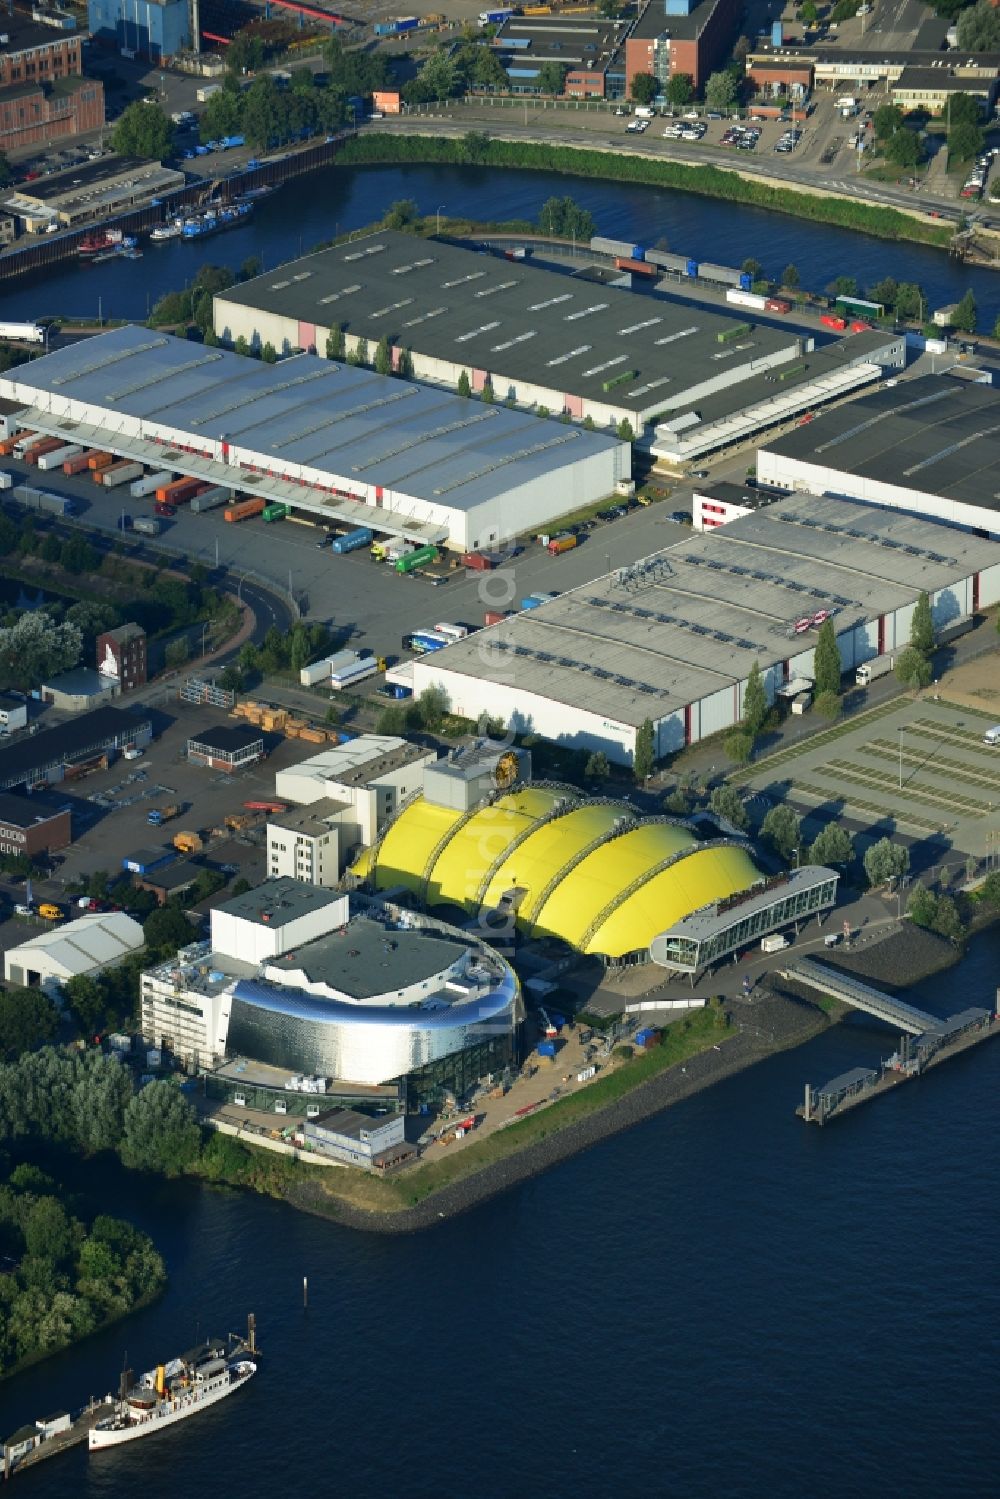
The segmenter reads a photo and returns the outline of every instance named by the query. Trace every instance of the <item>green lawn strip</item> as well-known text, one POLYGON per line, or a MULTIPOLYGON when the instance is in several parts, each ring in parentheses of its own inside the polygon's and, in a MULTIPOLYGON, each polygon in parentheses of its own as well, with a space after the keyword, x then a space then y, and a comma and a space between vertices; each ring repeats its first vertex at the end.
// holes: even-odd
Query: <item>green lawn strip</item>
POLYGON ((808 191, 800 191, 742 177, 736 170, 709 165, 694 165, 584 147, 486 139, 489 127, 473 127, 468 134, 478 137, 474 151, 464 138, 410 134, 367 134, 344 143, 336 158, 337 166, 414 163, 473 165, 482 168, 518 168, 681 190, 760 207, 806 219, 835 224, 891 241, 908 240, 946 249, 953 233, 948 226, 926 223, 898 210, 808 191))
POLYGON ((365 1190, 359 1191, 357 1182, 344 1180, 343 1173, 325 1175, 319 1183, 324 1195, 345 1200, 374 1211, 396 1211, 402 1206, 415 1206, 435 1192, 510 1157, 602 1109, 607 1108, 649 1079, 737 1033, 729 1029, 723 1011, 709 1006, 669 1025, 662 1033, 662 1043, 633 1057, 575 1093, 540 1107, 537 1111, 449 1155, 449 1147, 433 1146, 434 1157, 386 1182, 367 1180, 365 1190))
POLYGON ((922 818, 912 813, 896 813, 884 805, 868 801, 849 790, 845 791, 841 788, 825 789, 808 783, 796 781, 792 783, 792 793, 803 793, 821 802, 842 801, 846 809, 853 809, 867 814, 878 820, 889 818, 898 823, 903 823, 922 831, 937 833, 943 831, 944 824, 922 818))
MULTIPOLYGON (((984 811, 983 805, 959 794, 952 795, 941 791, 925 783, 908 781, 900 794, 940 808, 953 814, 978 815, 984 811)), ((839 776, 875 790, 884 791, 886 784, 886 775, 873 771, 869 771, 848 761, 831 761, 829 768, 839 776)))
POLYGON ((961 730, 935 724, 933 720, 915 720, 906 726, 906 731, 947 744, 963 748, 995 762, 996 752, 993 747, 985 745, 981 735, 976 732, 969 733, 961 730))
POLYGON ((774 767, 833 742, 905 707, 910 700, 903 698, 876 707, 794 744, 785 747, 763 757, 752 765, 730 777, 732 783, 739 786, 757 778, 762 771, 769 771, 774 767))
POLYGON ((946 699, 939 699, 938 705, 958 712, 972 714, 992 726, 999 721, 996 713, 991 711, 953 702, 946 699))
POLYGON ((884 740, 872 740, 858 747, 860 752, 875 755, 882 759, 898 761, 901 755, 904 764, 908 764, 967 782, 972 785, 991 789, 997 786, 997 776, 984 769, 977 769, 952 758, 935 756, 931 760, 925 751, 903 748, 901 752, 897 744, 884 740))

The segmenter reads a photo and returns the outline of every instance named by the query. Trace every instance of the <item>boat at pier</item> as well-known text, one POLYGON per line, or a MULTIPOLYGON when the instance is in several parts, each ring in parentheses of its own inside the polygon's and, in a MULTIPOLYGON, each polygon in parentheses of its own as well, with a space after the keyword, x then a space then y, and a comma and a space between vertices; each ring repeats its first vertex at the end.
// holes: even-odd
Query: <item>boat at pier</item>
POLYGON ((148 1372, 131 1389, 123 1379, 123 1391, 111 1414, 92 1426, 88 1434, 88 1450, 95 1451, 152 1435, 217 1403, 244 1386, 258 1372, 252 1338, 250 1345, 238 1341, 234 1351, 226 1340, 210 1339, 197 1347, 148 1372))
POLYGON ((253 203, 241 200, 228 205, 213 206, 184 220, 181 231, 183 239, 198 239, 238 225, 247 221, 253 212, 253 203))
POLYGON ((178 217, 165 223, 157 225, 150 232, 150 241, 166 241, 180 237, 182 232, 183 220, 178 217))
POLYGON ((100 229, 84 235, 77 245, 77 253, 82 257, 91 257, 121 247, 124 239, 123 231, 116 229, 100 229))

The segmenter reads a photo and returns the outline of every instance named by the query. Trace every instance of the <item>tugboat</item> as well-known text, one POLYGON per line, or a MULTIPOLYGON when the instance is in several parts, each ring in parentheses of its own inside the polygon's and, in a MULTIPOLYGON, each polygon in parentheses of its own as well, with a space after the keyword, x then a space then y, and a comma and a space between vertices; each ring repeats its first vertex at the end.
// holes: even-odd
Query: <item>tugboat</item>
POLYGON ((151 230, 150 237, 151 241, 167 241, 181 236, 183 220, 178 217, 170 221, 156 226, 151 230))
POLYGON ((137 242, 135 236, 120 236, 118 242, 90 257, 90 263, 96 265, 118 257, 137 258, 142 254, 137 249, 137 242))
POLYGON ((77 253, 82 257, 89 257, 122 246, 123 232, 117 229, 104 229, 90 232, 81 239, 77 247, 77 253))
POLYGON ((121 1395, 112 1414, 95 1424, 88 1433, 89 1451, 96 1451, 155 1434, 229 1396, 248 1382, 257 1373, 254 1318, 250 1317, 247 1341, 211 1339, 143 1375, 137 1384, 128 1389, 128 1377, 123 1375, 121 1395))

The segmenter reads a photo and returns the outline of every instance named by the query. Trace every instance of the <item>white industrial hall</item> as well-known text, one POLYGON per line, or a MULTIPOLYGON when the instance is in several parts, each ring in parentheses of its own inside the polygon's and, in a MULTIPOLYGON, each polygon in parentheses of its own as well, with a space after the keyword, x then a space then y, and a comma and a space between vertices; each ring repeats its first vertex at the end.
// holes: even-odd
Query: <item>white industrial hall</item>
POLYGON ((0 398, 22 403, 24 427, 299 509, 320 518, 459 549, 489 548, 526 531, 544 530, 560 516, 609 496, 631 472, 631 446, 615 437, 457 395, 303 353, 274 364, 136 327, 123 327, 60 350, 0 377, 0 398))

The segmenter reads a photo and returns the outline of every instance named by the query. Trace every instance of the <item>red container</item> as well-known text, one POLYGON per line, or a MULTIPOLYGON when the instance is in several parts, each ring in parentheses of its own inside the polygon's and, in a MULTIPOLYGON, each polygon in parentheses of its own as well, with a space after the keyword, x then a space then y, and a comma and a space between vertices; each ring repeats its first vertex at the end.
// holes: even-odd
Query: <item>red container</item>
POLYGON ((786 314, 791 311, 791 303, 785 300, 776 298, 768 298, 765 302, 765 309, 782 314, 786 314))
POLYGON ((850 326, 850 331, 853 333, 857 333, 863 331, 870 331, 871 325, 862 320, 854 320, 850 326))
POLYGON ((656 277, 661 273, 657 267, 648 263, 625 257, 615 257, 615 265, 617 269, 650 277, 656 277))
POLYGON ((53 452, 66 445, 63 439, 50 437, 41 439, 24 452, 24 461, 30 465, 36 465, 39 457, 49 452, 53 452))
POLYGON ((68 476, 84 471, 88 470, 91 453, 85 452, 72 457, 64 462, 62 466, 63 472, 68 476))
POLYGON ((175 505, 188 502, 206 486, 202 482, 190 477, 186 477, 175 480, 168 484, 162 486, 155 491, 155 501, 160 504, 168 504, 175 505))
POLYGON ((837 331, 844 331, 847 325, 844 318, 831 314, 823 314, 820 318, 821 323, 826 326, 837 331))
POLYGON ((484 554, 476 552, 470 552, 463 555, 462 560, 462 565, 467 568, 479 571, 488 571, 493 569, 495 564, 492 558, 484 554))
POLYGON ((498 624, 508 617, 509 611, 486 611, 484 615, 484 625, 489 626, 498 624))

